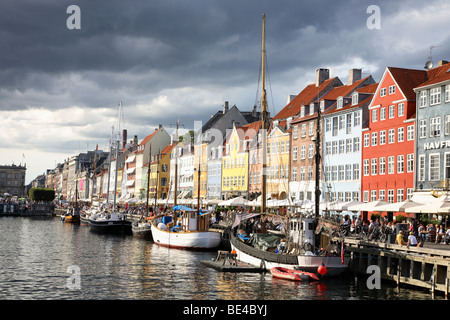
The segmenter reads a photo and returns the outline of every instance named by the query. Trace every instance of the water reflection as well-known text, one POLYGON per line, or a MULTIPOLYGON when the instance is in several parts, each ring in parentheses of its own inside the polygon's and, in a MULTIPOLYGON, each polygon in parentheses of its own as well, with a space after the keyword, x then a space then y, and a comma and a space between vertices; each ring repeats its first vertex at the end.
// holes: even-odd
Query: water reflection
POLYGON ((319 282, 292 282, 274 278, 268 273, 222 273, 201 264, 200 260, 215 259, 216 252, 197 252, 165 248, 155 245, 150 241, 129 235, 123 236, 104 235, 91 232, 88 227, 61 222, 58 218, 48 219, 32 219, 17 217, 2 217, 0 225, 0 270, 0 299, 83 299, 87 300, 104 299, 161 300, 318 300, 349 299, 405 299, 414 300, 431 298, 430 293, 417 290, 402 289, 398 291, 395 286, 383 283, 383 290, 368 290, 363 279, 355 282, 354 277, 330 279, 319 282), (75 265, 80 268, 81 290, 71 290, 67 289, 67 267, 75 265))

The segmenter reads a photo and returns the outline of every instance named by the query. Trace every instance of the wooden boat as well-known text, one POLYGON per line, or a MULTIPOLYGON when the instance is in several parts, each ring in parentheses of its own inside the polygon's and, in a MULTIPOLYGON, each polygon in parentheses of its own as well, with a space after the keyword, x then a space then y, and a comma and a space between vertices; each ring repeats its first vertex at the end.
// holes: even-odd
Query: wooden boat
POLYGON ((140 220, 138 221, 134 221, 132 224, 132 232, 134 236, 150 239, 152 238, 151 223, 150 221, 144 220, 140 220))
POLYGON ((89 225, 91 230, 104 233, 113 233, 126 234, 131 233, 131 221, 126 220, 125 215, 121 213, 115 212, 110 213, 95 214, 89 217, 89 225))
MULTIPOLYGON (((239 240, 235 234, 230 233, 230 241, 231 249, 236 252, 238 260, 254 266, 259 266, 269 270, 275 267, 280 267, 290 269, 297 269, 309 272, 315 272, 319 273, 320 266, 325 266, 327 276, 335 276, 340 274, 347 270, 349 259, 326 250, 321 250, 316 247, 316 236, 315 231, 319 217, 320 189, 320 180, 319 176, 320 168, 320 145, 321 109, 317 108, 317 119, 315 143, 315 163, 316 169, 315 190, 315 218, 309 218, 300 217, 297 221, 290 219, 289 226, 289 233, 284 236, 291 239, 290 243, 294 243, 297 245, 285 253, 277 253, 268 251, 249 243, 239 240)), ((267 152, 266 133, 268 129, 266 92, 265 85, 265 17, 263 14, 262 47, 262 95, 261 100, 262 130, 261 139, 262 159, 266 158, 267 152)), ((261 174, 262 181, 261 200, 261 210, 262 214, 266 214, 266 202, 267 198, 266 181, 267 177, 266 172, 267 168, 265 163, 263 162, 261 174)), ((253 217, 259 216, 259 213, 250 213, 248 214, 236 214, 234 223, 232 229, 239 226, 240 222, 253 217)), ((260 236, 262 239, 263 233, 253 236, 255 237, 260 236)))
POLYGON ((280 267, 275 267, 270 269, 271 273, 273 277, 287 280, 296 281, 302 281, 319 280, 319 279, 316 274, 310 272, 306 272, 298 270, 291 269, 280 267))
MULTIPOLYGON (((161 216, 153 219, 151 226, 153 241, 158 245, 172 248, 187 249, 213 249, 219 247, 221 240, 220 233, 207 230, 208 224, 209 213, 203 214, 199 214, 196 210, 192 210, 179 212, 180 214, 180 218, 175 225, 172 220, 172 216, 161 216)), ((173 215, 177 218, 177 212, 173 215)))

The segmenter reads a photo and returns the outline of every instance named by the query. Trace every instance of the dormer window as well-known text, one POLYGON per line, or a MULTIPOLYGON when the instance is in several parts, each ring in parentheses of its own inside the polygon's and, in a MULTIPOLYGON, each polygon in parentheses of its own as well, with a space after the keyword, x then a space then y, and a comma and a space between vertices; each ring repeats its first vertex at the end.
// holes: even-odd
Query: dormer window
POLYGON ((310 115, 313 115, 314 113, 314 103, 311 103, 310 106, 310 115))
POLYGON ((353 94, 352 97, 352 105, 354 105, 358 104, 358 100, 359 96, 357 92, 353 94))
POLYGON ((324 111, 325 107, 325 102, 323 99, 320 103, 320 110, 323 111, 324 111))
POLYGON ((337 109, 341 109, 343 106, 343 97, 338 97, 337 102, 337 109))
POLYGON ((300 116, 303 117, 304 117, 305 113, 305 107, 303 106, 301 106, 301 111, 300 116))

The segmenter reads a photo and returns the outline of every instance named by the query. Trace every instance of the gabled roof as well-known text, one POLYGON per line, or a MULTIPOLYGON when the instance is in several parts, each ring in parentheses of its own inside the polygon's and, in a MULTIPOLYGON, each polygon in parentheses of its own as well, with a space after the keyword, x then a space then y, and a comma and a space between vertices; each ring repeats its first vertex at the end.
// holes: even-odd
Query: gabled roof
POLYGON ((387 67, 387 69, 390 73, 401 90, 407 100, 411 100, 416 101, 416 95, 413 90, 416 87, 424 82, 425 80, 426 71, 413 69, 409 69, 393 67, 387 67))
POLYGON ((146 136, 141 142, 140 144, 139 142, 139 146, 145 145, 148 141, 150 141, 153 136, 159 131, 161 130, 159 129, 156 130, 152 133, 146 136))
POLYGON ((161 154, 166 154, 171 153, 172 149, 175 147, 176 143, 172 143, 174 144, 171 144, 165 147, 161 152, 161 154))
POLYGON ((320 100, 337 100, 339 96, 340 97, 346 97, 354 91, 360 86, 364 84, 365 81, 369 80, 372 77, 370 76, 367 77, 359 80, 350 85, 344 85, 337 87, 334 88, 324 95, 320 100))
POLYGON ((428 70, 427 73, 427 80, 417 87, 415 88, 419 88, 428 86, 440 83, 446 81, 450 80, 450 63, 428 70))
POLYGON ((343 84, 338 77, 334 77, 324 81, 317 88, 315 82, 308 85, 293 99, 273 118, 273 120, 282 119, 286 119, 290 117, 295 117, 299 114, 301 110, 301 106, 305 105, 309 105, 310 103, 315 101, 328 91, 329 86, 336 87, 343 84))
POLYGON ((361 93, 366 93, 371 94, 375 93, 376 90, 379 84, 380 83, 375 83, 373 84, 372 84, 356 89, 356 92, 361 93))

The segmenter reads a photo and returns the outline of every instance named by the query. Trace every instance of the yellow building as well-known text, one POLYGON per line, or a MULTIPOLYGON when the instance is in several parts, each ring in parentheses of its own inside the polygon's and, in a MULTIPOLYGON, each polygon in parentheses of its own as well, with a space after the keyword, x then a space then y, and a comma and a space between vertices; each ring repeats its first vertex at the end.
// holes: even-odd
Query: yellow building
POLYGON ((267 195, 274 199, 285 199, 289 194, 289 181, 290 145, 289 147, 290 139, 289 132, 286 128, 286 121, 274 121, 271 126, 267 141, 267 195))
MULTIPOLYGON (((170 174, 170 157, 171 151, 175 144, 173 144, 166 147, 159 153, 152 156, 151 161, 150 172, 149 187, 150 185, 149 194, 149 203, 154 204, 155 196, 157 200, 158 199, 164 199, 168 198, 169 189, 170 183, 169 184, 170 174)), ((148 168, 148 165, 145 166, 148 168)))
POLYGON ((261 121, 258 121, 239 127, 234 126, 226 140, 224 154, 222 160, 222 198, 227 199, 233 198, 239 196, 248 197, 248 174, 249 170, 248 163, 248 154, 250 143, 257 135, 261 126, 261 121))

